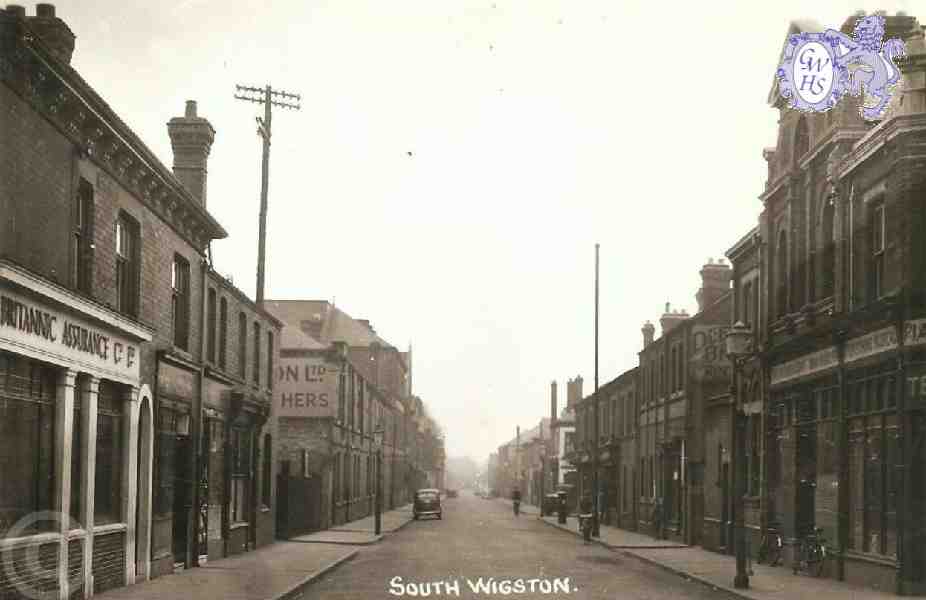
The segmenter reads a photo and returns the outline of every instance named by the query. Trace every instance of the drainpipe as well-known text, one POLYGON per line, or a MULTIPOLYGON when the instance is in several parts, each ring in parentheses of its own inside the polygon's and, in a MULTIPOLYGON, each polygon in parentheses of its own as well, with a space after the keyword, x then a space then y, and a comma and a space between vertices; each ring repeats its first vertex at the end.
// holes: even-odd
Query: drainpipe
POLYGON ((199 544, 199 536, 208 532, 200 532, 200 522, 199 518, 201 498, 200 494, 205 473, 202 452, 203 398, 205 393, 205 369, 204 364, 206 353, 205 328, 207 294, 207 276, 209 265, 206 256, 201 255, 201 295, 199 327, 200 338, 198 380, 198 394, 193 398, 191 432, 191 445, 193 457, 193 467, 192 471, 194 479, 191 483, 193 487, 192 500, 192 525, 187 529, 192 531, 192 536, 188 543, 190 550, 190 563, 194 566, 199 566, 200 549, 199 544))

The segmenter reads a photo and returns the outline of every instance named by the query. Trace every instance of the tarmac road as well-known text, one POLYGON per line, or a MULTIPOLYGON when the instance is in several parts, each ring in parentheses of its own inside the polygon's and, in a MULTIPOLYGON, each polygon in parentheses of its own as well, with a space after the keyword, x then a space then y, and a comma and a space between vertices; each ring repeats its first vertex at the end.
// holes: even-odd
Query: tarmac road
POLYGON ((633 599, 665 600, 679 598, 716 599, 726 597, 722 593, 595 544, 584 544, 580 538, 540 522, 536 515, 521 514, 517 519, 504 503, 479 498, 464 490, 457 499, 443 499, 443 519, 413 521, 375 546, 366 547, 351 561, 313 584, 303 592, 306 600, 357 599, 382 599, 402 597, 463 598, 510 597, 514 598, 633 599))

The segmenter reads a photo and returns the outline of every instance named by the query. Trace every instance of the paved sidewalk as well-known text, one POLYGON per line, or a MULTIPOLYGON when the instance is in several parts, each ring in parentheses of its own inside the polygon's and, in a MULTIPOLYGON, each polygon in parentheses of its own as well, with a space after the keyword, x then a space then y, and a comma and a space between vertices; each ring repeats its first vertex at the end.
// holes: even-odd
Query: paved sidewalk
POLYGON ((167 598, 175 600, 284 600, 301 597, 302 590, 313 581, 355 556, 359 550, 337 545, 324 545, 278 542, 251 552, 209 563, 203 567, 188 569, 176 574, 166 575, 147 582, 116 589, 94 596, 103 600, 131 599, 136 600, 160 600, 167 598))
MULTIPOLYGON (((391 533, 400 529, 406 525, 413 519, 412 508, 412 504, 407 504, 403 506, 389 511, 384 511, 382 515, 382 533, 391 533)), ((375 530, 375 514, 370 516, 331 528, 330 531, 341 532, 366 532, 373 533, 375 530)))
MULTIPOLYGON (((601 536, 595 542, 607 547, 675 573, 680 576, 700 582, 738 597, 753 600, 801 599, 824 600, 886 600, 897 597, 893 593, 852 585, 832 579, 793 575, 789 566, 772 567, 753 563, 753 574, 750 578, 750 589, 742 590, 733 588, 732 583, 735 572, 735 559, 731 556, 715 553, 696 546, 690 546, 654 539, 647 535, 623 530, 601 524, 600 529, 601 536)), ((571 533, 581 539, 576 518, 570 517, 565 525, 560 525, 555 517, 544 517, 543 521, 550 525, 571 533)))
MULTIPOLYGON (((520 513, 524 514, 535 515, 540 516, 540 509, 536 506, 522 501, 519 508, 520 513)), ((496 499, 507 505, 510 507, 514 506, 513 505, 513 500, 506 498, 498 498, 496 499)))

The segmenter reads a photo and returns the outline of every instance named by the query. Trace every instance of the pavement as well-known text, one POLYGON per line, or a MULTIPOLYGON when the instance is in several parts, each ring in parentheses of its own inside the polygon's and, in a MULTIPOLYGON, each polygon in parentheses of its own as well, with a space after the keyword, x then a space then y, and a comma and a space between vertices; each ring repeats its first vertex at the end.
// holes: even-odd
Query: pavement
MULTIPOLYGON (((305 590, 312 582, 333 571, 356 556, 361 549, 352 546, 367 546, 384 538, 373 534, 373 516, 340 526, 338 530, 324 531, 290 540, 277 542, 248 553, 210 562, 203 566, 164 576, 140 584, 115 589, 95 596, 104 600, 161 600, 165 598, 180 600, 292 600, 303 597, 305 590)), ((398 531, 412 520, 411 504, 395 510, 383 512, 383 533, 398 531)))
POLYGON ((385 535, 399 530, 413 520, 412 504, 408 504, 393 510, 387 511, 382 514, 381 529, 381 535, 375 534, 375 516, 370 516, 325 530, 292 538, 288 541, 302 543, 330 544, 364 546, 379 542, 385 535))
POLYGON ((164 576, 139 584, 118 588, 94 596, 104 600, 162 600, 166 598, 173 600, 287 600, 301 597, 305 587, 318 578, 354 558, 359 549, 336 545, 323 545, 278 542, 251 552, 220 560, 210 561, 207 565, 164 576))
MULTIPOLYGON (((793 575, 790 566, 772 567, 753 563, 749 589, 735 589, 732 585, 735 568, 735 557, 713 552, 697 546, 688 546, 655 539, 650 536, 600 524, 600 537, 593 540, 596 544, 635 558, 675 574, 687 580, 699 582, 715 590, 721 590, 734 597, 755 600, 801 599, 826 600, 842 600, 849 598, 856 600, 886 600, 897 596, 892 593, 853 585, 832 579, 793 575)), ((559 524, 556 516, 541 519, 548 525, 570 533, 581 540, 576 517, 569 517, 565 525, 559 524)), ((534 511, 539 516, 537 507, 528 507, 534 511)), ((502 503, 510 506, 510 502, 503 499, 502 503)))

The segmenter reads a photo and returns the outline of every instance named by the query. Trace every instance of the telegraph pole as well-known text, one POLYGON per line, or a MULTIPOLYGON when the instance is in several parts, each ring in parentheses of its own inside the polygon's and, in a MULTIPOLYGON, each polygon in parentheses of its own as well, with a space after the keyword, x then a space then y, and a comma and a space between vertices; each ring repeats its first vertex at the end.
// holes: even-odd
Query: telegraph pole
POLYGON ((236 99, 258 103, 264 105, 264 118, 257 117, 258 133, 262 138, 263 142, 261 194, 259 221, 258 260, 257 271, 256 302, 260 307, 264 298, 265 266, 265 251, 269 172, 269 164, 271 137, 272 107, 289 108, 295 110, 300 110, 301 95, 273 89, 268 83, 264 88, 260 88, 236 85, 236 99))
POLYGON ((600 537, 599 511, 601 507, 598 506, 599 498, 599 460, 600 440, 598 395, 599 389, 598 365, 599 311, 599 244, 595 243, 595 297, 594 301, 595 311, 594 342, 595 346, 594 353, 594 384, 595 388, 593 406, 594 434, 593 432, 593 506, 592 535, 600 537))

